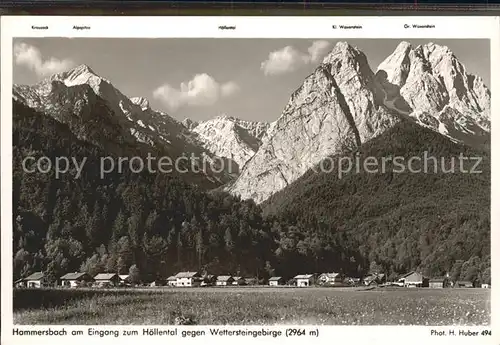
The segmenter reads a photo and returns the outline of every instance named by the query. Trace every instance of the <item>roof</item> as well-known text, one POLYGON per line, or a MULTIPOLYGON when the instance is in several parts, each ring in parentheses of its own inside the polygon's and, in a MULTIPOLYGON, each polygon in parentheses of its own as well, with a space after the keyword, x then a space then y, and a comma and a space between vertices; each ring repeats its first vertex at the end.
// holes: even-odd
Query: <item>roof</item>
POLYGON ((199 275, 198 272, 191 272, 187 271, 189 272, 180 272, 174 277, 179 278, 191 278, 199 275))
POLYGON ((416 275, 416 277, 415 278, 420 281, 421 280, 425 279, 424 278, 423 274, 418 272, 412 271, 406 274, 401 276, 398 280, 405 280, 412 275, 416 275))
POLYGON ((177 278, 175 276, 171 276, 167 278, 167 281, 175 281, 177 278))
POLYGON ((226 281, 230 279, 233 279, 233 277, 228 275, 224 276, 218 276, 217 279, 219 281, 226 281))
POLYGON ((341 273, 337 273, 331 272, 333 273, 322 273, 321 276, 325 276, 329 278, 329 279, 333 279, 339 276, 340 274, 341 273))
POLYGON ((109 280, 116 276, 118 277, 119 276, 115 273, 99 273, 93 278, 96 280, 109 280))
POLYGON ((26 280, 41 280, 44 276, 43 272, 34 272, 34 273, 23 279, 26 280))
POLYGON ((119 277, 121 280, 125 280, 129 278, 129 275, 119 275, 119 277))
POLYGON ((423 277, 424 276, 420 273, 413 271, 410 272, 405 274, 400 277, 399 279, 405 278, 411 275, 415 274, 419 275, 423 277))
POLYGON ((68 273, 59 278, 62 280, 76 280, 88 274, 84 272, 75 272, 73 273, 68 273))
POLYGON ((278 281, 282 279, 282 277, 272 277, 268 280, 271 281, 278 281))
POLYGON ((244 280, 244 278, 239 276, 236 276, 232 278, 235 280, 244 280))
POLYGON ((435 278, 431 278, 430 277, 429 282, 443 282, 448 278, 442 277, 433 277, 435 278))
POLYGON ((458 284, 474 284, 470 281, 457 281, 458 284))
POLYGON ((298 275, 293 278, 295 279, 309 279, 313 277, 313 274, 301 274, 303 275, 298 275))
POLYGON ((370 274, 364 278, 364 281, 372 281, 378 279, 383 279, 385 276, 385 274, 370 274))

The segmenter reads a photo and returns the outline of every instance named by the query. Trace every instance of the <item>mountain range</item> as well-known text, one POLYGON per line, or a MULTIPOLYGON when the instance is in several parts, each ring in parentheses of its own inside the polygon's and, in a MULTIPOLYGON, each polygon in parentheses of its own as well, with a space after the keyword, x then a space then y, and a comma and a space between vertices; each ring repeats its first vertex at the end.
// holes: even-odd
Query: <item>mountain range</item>
POLYGON ((237 180, 226 189, 232 193, 261 202, 294 181, 322 159, 343 149, 345 145, 355 147, 379 135, 404 119, 410 119, 420 125, 434 130, 454 141, 477 146, 487 146, 489 142, 490 118, 490 92, 480 78, 466 73, 465 68, 449 49, 431 43, 413 48, 408 42, 401 42, 394 52, 380 64, 376 72, 372 71, 363 52, 344 42, 337 44, 316 69, 293 94, 280 117, 270 126, 263 143, 254 156, 247 163, 237 180))
POLYGON ((15 278, 40 269, 55 277, 72 270, 125 272, 134 266, 151 278, 168 276, 175 271, 205 269, 217 274, 236 273, 293 276, 301 272, 338 271, 360 276, 374 263, 393 276, 418 268, 433 276, 451 272, 456 278, 489 280, 490 186, 490 92, 479 76, 471 75, 448 48, 431 43, 415 47, 404 41, 373 71, 364 53, 346 42, 337 43, 292 95, 275 122, 247 121, 223 114, 207 121, 177 120, 165 112, 153 110, 145 97, 128 97, 85 64, 47 78, 34 85, 13 85, 14 274, 15 278), (334 174, 316 171, 318 166, 343 157, 422 156, 425 152, 445 159, 448 164, 462 154, 482 158, 482 174, 434 174, 350 172, 341 179, 334 174), (127 156, 148 154, 181 157, 195 154, 223 168, 170 176, 155 174, 112 173, 100 180, 98 166, 101 155, 127 156), (26 174, 21 167, 25 155, 90 157, 80 180, 67 175, 60 179, 51 174, 26 174))
POLYGON ((290 184, 325 157, 339 152, 348 147, 356 147, 391 128, 403 119, 411 119, 421 126, 434 130, 456 142, 485 147, 489 146, 490 120, 490 92, 480 77, 466 73, 465 67, 448 48, 431 43, 414 47, 407 42, 401 42, 392 54, 379 65, 376 71, 372 71, 363 52, 345 42, 339 42, 314 71, 292 95, 278 119, 271 123, 245 121, 225 114, 207 121, 195 122, 188 119, 180 122, 163 112, 151 109, 148 100, 142 97, 126 97, 106 79, 98 76, 89 66, 81 65, 69 71, 54 75, 32 86, 14 85, 13 98, 68 125, 78 137, 120 154, 130 147, 134 150, 161 152, 173 157, 194 154, 215 163, 215 157, 225 159, 225 171, 218 175, 206 172, 203 178, 191 179, 210 188, 222 187, 231 193, 259 203, 290 184))

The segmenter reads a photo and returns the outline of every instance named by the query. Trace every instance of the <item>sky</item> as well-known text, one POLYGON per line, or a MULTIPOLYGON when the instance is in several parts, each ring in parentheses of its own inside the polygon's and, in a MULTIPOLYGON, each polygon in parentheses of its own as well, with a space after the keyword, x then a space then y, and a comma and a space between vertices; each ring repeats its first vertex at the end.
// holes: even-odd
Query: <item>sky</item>
MULTIPOLYGON (((274 121, 279 117, 291 95, 314 70, 338 40, 310 39, 247 39, 195 38, 20 38, 14 40, 13 81, 18 84, 33 84, 53 74, 70 69, 81 64, 88 64, 96 74, 107 79, 124 94, 130 97, 142 96, 148 99, 153 109, 164 111, 178 120, 189 118, 196 121, 206 120, 222 114, 255 121, 274 121)), ((490 87, 490 59, 489 40, 442 39, 428 40, 404 39, 414 45, 432 42, 449 47, 464 65, 468 73, 479 75, 490 87)), ((383 60, 393 52, 402 39, 348 39, 347 42, 364 52, 373 71, 383 60)))

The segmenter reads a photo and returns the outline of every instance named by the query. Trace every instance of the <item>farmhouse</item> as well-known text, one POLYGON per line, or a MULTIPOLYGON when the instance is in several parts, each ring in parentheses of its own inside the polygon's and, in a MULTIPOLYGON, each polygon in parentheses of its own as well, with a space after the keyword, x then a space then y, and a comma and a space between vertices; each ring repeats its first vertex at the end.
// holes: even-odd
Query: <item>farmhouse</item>
POLYGON ((151 287, 155 287, 164 286, 165 284, 165 280, 163 279, 157 279, 149 283, 150 288, 151 287))
POLYGON ((361 278, 351 277, 347 277, 345 280, 346 283, 353 286, 358 286, 361 282, 361 278))
POLYGON ((176 286, 176 284, 177 278, 175 276, 171 276, 167 278, 167 285, 170 286, 176 286))
POLYGON ((68 287, 72 288, 77 287, 83 284, 94 281, 93 280, 93 278, 88 274, 84 272, 76 272, 72 273, 68 273, 61 277, 60 276, 61 286, 64 287, 68 287))
POLYGON ((124 283, 127 282, 128 282, 129 275, 119 275, 120 281, 124 283))
POLYGON ((312 285, 313 283, 313 274, 304 274, 302 275, 298 275, 294 277, 295 282, 298 287, 307 287, 312 285))
POLYGON ((232 285, 232 284, 234 280, 232 276, 227 275, 225 276, 218 276, 216 282, 216 286, 225 286, 232 285))
POLYGON ((465 288, 473 288, 474 286, 473 282, 469 281, 457 281, 456 283, 455 281, 454 287, 465 288))
POLYGON ((175 276, 176 278, 176 286, 179 287, 187 287, 200 286, 202 281, 201 275, 197 272, 180 272, 175 276))
POLYGON ((385 274, 372 273, 363 279, 363 284, 367 286, 374 285, 382 284, 386 282, 386 278, 385 274))
POLYGON ((204 276, 202 282, 201 281, 201 286, 211 286, 215 285, 217 276, 208 274, 204 276))
POLYGON ((242 278, 245 280, 245 285, 259 285, 259 279, 255 277, 246 277, 242 278))
POLYGON ((246 283, 245 279, 242 277, 236 276, 238 277, 233 277, 233 280, 232 285, 245 285, 246 283))
POLYGON ((428 286, 428 279, 424 277, 423 278, 423 274, 413 271, 406 274, 399 278, 398 283, 402 284, 405 287, 424 287, 428 286))
POLYGON ((482 283, 484 284, 481 284, 481 288, 491 288, 491 285, 486 283, 482 283))
POLYGON ((283 285, 284 283, 284 279, 281 277, 275 276, 277 277, 271 277, 269 280, 269 286, 276 286, 283 285))
POLYGON ((449 286, 449 282, 448 278, 444 277, 435 277, 437 278, 433 278, 429 279, 429 287, 432 288, 445 288, 449 286))
POLYGON ((116 286, 120 283, 120 278, 118 274, 114 273, 99 273, 94 277, 95 285, 98 286, 102 287, 109 286, 116 286))
POLYGON ((26 284, 25 283, 24 278, 20 278, 22 279, 19 279, 15 281, 14 282, 14 287, 19 288, 21 288, 25 287, 26 284))
POLYGON ((339 273, 322 273, 318 278, 318 282, 322 285, 339 286, 343 285, 343 276, 339 273))
POLYGON ((23 279, 25 284, 24 285, 25 287, 32 288, 40 288, 48 285, 45 277, 43 273, 44 272, 36 272, 23 279))

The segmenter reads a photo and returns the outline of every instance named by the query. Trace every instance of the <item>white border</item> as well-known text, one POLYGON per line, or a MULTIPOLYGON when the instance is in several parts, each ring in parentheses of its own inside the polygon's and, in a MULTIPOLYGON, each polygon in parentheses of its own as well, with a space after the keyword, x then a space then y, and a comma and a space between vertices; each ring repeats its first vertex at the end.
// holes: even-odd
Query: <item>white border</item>
MULTIPOLYGON (((499 17, 253 17, 83 17, 39 16, 3 16, 1 20, 1 154, 1 255, 2 259, 1 282, 2 286, 1 303, 1 313, 2 344, 38 344, 48 342, 55 344, 80 343, 111 343, 113 339, 117 342, 136 345, 143 338, 111 338, 23 337, 12 338, 10 331, 13 327, 12 322, 12 119, 12 37, 150 37, 249 38, 425 38, 433 39, 444 38, 485 38, 491 40, 491 113, 495 116, 496 111, 500 109, 500 98, 495 96, 500 90, 500 69, 498 65, 500 58, 500 32, 499 17), (436 28, 428 29, 404 28, 404 24, 434 24, 436 28), (333 29, 332 25, 343 25, 363 25, 361 30, 349 30, 333 29), (90 26, 90 30, 74 30, 73 25, 90 26), (49 26, 49 30, 33 30, 31 26, 49 26), (219 26, 236 26, 236 30, 221 30, 219 26)), ((500 344, 500 297, 493 292, 500 292, 500 256, 498 245, 500 241, 500 213, 492 212, 491 226, 492 264, 491 318, 492 323, 489 329, 495 330, 492 337, 430 337, 430 327, 412 326, 320 326, 320 339, 300 338, 286 339, 293 344, 305 341, 324 342, 363 342, 388 344, 399 342, 421 344, 424 340, 432 343, 479 344, 500 344)), ((274 343, 284 338, 219 337, 177 338, 146 337, 147 342, 163 344, 177 340, 192 343, 201 343, 207 340, 212 341, 251 343, 274 343)), ((500 176, 500 137, 492 136, 492 176, 500 176)), ((492 179, 492 210, 499 210, 500 180, 492 179)), ((431 327, 446 330, 472 329, 475 327, 431 327)), ((500 121, 493 120, 492 132, 500 132, 500 121)), ((66 326, 66 330, 79 329, 83 326, 66 326)), ((208 329, 208 326, 199 326, 194 329, 208 329)), ((256 327, 224 327, 235 329, 256 327)), ((142 329, 139 325, 126 328, 142 329)), ((273 327, 284 331, 285 326, 273 327)), ((32 328, 41 329, 43 325, 32 328)), ((485 327, 476 327, 479 331, 485 327)))

